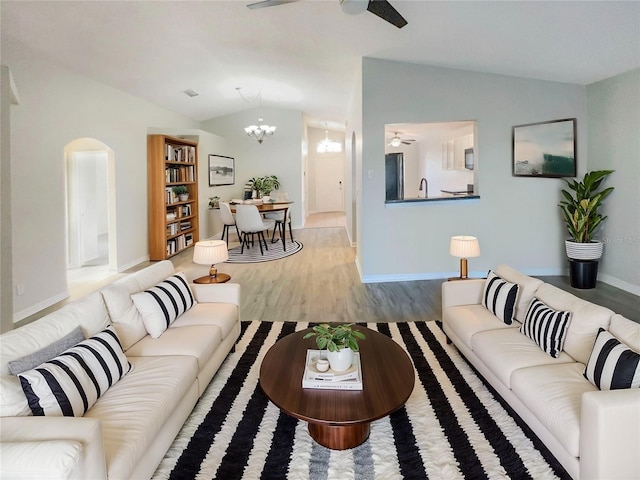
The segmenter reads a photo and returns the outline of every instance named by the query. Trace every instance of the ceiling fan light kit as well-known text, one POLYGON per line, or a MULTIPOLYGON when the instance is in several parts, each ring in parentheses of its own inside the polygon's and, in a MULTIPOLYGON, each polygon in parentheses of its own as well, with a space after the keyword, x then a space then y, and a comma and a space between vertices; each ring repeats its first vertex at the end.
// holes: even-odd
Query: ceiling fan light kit
MULTIPOLYGON (((362 13, 366 10, 398 28, 402 28, 407 25, 407 21, 400 14, 387 0, 339 0, 342 12, 351 15, 357 15, 362 13)), ((250 9, 256 9, 280 5, 300 1, 298 0, 264 0, 246 5, 250 9)))
POLYGON ((394 136, 392 137, 387 145, 387 146, 398 147, 402 144, 409 145, 411 145, 411 142, 415 142, 415 139, 401 139, 399 136, 400 132, 394 132, 394 136))

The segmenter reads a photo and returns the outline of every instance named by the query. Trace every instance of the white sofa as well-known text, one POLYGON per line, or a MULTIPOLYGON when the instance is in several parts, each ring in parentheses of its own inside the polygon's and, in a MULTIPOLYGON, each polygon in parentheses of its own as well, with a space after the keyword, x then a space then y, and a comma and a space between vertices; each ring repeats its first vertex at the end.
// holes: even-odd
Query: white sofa
POLYGON ((148 335, 139 312, 131 298, 132 294, 149 289, 174 273, 171 261, 162 261, 121 279, 102 290, 72 303, 32 323, 1 336, 0 389, 0 452, 1 458, 0 475, 2 479, 24 478, 117 479, 147 479, 152 475, 199 398, 227 355, 233 348, 240 333, 240 289, 238 284, 190 285, 197 303, 179 317, 156 339, 148 335), (83 417, 51 416, 32 416, 18 378, 9 373, 8 362, 30 354, 58 340, 79 325, 87 338, 103 330, 109 324, 113 324, 128 361, 133 368, 104 393, 83 417))
POLYGON ((519 286, 514 322, 509 326, 481 305, 486 279, 444 282, 442 286, 443 329, 448 338, 467 359, 531 428, 575 479, 640 479, 640 389, 600 390, 583 375, 599 329, 604 328, 636 352, 640 352, 640 325, 617 314, 606 308, 590 303, 540 280, 526 276, 505 265, 501 265, 494 271, 498 276, 519 286), (555 358, 547 354, 532 340, 520 332, 519 328, 534 296, 553 309, 572 312, 563 351, 555 358))

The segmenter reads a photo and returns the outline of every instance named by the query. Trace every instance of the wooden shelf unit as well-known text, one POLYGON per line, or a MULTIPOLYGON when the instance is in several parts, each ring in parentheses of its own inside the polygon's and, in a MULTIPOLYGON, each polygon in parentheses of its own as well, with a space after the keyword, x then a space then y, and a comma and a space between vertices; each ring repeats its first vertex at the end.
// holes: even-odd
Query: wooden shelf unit
POLYGON ((197 142, 165 135, 148 135, 148 215, 150 260, 164 260, 194 245, 199 240, 198 203, 198 193, 197 142), (180 201, 173 192, 173 187, 185 185, 189 193, 188 201, 180 201))

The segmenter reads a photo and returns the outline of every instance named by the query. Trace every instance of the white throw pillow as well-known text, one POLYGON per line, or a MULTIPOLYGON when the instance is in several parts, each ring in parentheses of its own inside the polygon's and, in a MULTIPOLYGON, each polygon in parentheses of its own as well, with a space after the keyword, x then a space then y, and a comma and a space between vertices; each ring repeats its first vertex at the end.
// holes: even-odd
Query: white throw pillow
POLYGON ((640 354, 631 349, 606 330, 601 328, 596 338, 595 344, 584 372, 585 377, 600 390, 606 390, 636 388, 640 388, 640 354))
POLYGON ((194 297, 183 273, 176 273, 157 285, 147 290, 131 295, 132 300, 142 316, 143 322, 147 331, 152 338, 158 338, 177 318, 196 304, 194 297))
POLYGON ((131 367, 123 352, 120 343, 113 327, 109 326, 105 330, 65 351, 57 357, 40 365, 34 369, 22 373, 18 376, 32 413, 37 416, 81 416, 113 385, 129 372, 131 367))
POLYGON ((518 295, 518 285, 506 281, 497 275, 493 271, 489 271, 485 284, 482 299, 482 305, 490 311, 506 324, 512 324, 514 318, 515 306, 518 295))
POLYGON ((541 349, 554 358, 557 358, 563 350, 566 337, 571 319, 571 311, 557 311, 550 308, 541 301, 534 297, 528 310, 524 321, 520 328, 520 332, 533 340, 541 349))

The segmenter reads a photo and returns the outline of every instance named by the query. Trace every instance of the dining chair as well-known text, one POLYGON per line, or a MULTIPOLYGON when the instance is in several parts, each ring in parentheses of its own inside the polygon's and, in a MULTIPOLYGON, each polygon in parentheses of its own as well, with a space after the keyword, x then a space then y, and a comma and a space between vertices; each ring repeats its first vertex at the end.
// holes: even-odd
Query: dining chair
MULTIPOLYGON (((290 209, 287 209, 286 214, 286 222, 284 219, 284 212, 274 212, 265 214, 264 217, 275 221, 275 227, 272 234, 272 243, 276 242, 275 237, 275 233, 279 226, 284 222, 288 225, 290 236, 291 243, 295 239, 293 239, 291 223, 290 209)), ((283 237, 287 235, 284 234, 284 227, 283 230, 283 237)), ((287 239, 283 238, 283 242, 287 239)))
POLYGON ((229 204, 226 202, 221 202, 219 203, 221 219, 223 223, 223 230, 221 239, 225 240, 225 233, 227 238, 226 237, 227 246, 229 243, 229 230, 231 226, 235 226, 239 241, 241 238, 240 232, 236 223, 236 219, 231 211, 229 204))
POLYGON ((249 236, 251 236, 251 244, 254 245, 254 237, 257 233, 261 252, 264 256, 263 243, 266 250, 268 250, 267 243, 264 236, 264 231, 275 227, 275 221, 271 219, 263 220, 256 206, 254 205, 236 205, 236 225, 240 230, 242 235, 241 244, 242 242, 241 255, 244 251, 245 244, 249 249, 249 236))

